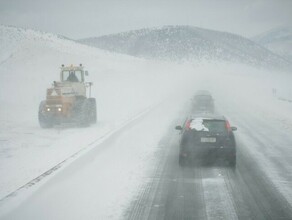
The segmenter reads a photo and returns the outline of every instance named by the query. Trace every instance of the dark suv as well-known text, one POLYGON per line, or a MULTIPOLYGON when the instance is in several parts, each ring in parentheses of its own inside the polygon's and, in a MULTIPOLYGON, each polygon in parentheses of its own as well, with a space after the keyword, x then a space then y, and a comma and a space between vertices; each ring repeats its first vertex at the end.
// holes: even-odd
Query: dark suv
POLYGON ((231 127, 228 121, 224 116, 207 115, 203 115, 190 116, 186 120, 183 126, 176 126, 176 130, 181 130, 181 135, 179 157, 179 165, 184 166, 191 159, 200 159, 208 162, 223 156, 230 166, 236 166, 236 145, 234 136, 233 131, 238 129, 235 127, 231 127))
POLYGON ((214 113, 214 101, 212 96, 210 92, 205 90, 200 90, 198 91, 197 91, 192 100, 192 108, 193 112, 207 112, 214 113))

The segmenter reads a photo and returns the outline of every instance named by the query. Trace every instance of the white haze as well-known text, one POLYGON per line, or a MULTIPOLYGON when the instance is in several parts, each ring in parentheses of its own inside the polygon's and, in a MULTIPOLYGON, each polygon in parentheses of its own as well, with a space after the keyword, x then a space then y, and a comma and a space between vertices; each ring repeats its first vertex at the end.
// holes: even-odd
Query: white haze
POLYGON ((113 0, 100 0, 96 1, 86 0, 25 0, 0 0, 0 24, 11 25, 19 27, 30 28, 62 35, 66 36, 73 39, 78 39, 103 35, 147 27, 152 27, 168 25, 188 25, 217 30, 235 33, 248 37, 256 35, 262 32, 276 27, 290 25, 292 18, 292 2, 289 0, 250 0, 239 1, 223 0, 218 1, 210 0, 161 0, 157 1, 153 0, 129 0, 125 1, 113 0))
POLYGON ((287 183, 287 179, 279 167, 291 168, 291 146, 273 144, 270 139, 263 140, 268 148, 263 149, 254 143, 249 143, 249 138, 246 134, 249 125, 251 129, 261 128, 262 132, 278 132, 272 140, 281 142, 283 137, 291 139, 292 126, 291 103, 279 100, 278 96, 292 99, 290 85, 291 75, 284 73, 257 69, 240 64, 215 63, 175 63, 144 60, 110 53, 59 38, 55 35, 1 26, 0 33, 1 44, 0 67, 0 176, 5 177, 0 179, 0 199, 75 153, 82 151, 63 164, 61 169, 46 177, 34 187, 29 187, 19 190, 14 196, 0 202, 0 219, 120 219, 124 214, 130 202, 147 182, 146 174, 152 172, 160 161, 158 155, 162 147, 161 140, 169 129, 182 122, 187 110, 188 102, 197 89, 207 89, 211 91, 215 99, 217 111, 225 115, 233 125, 238 127, 237 139, 245 146, 252 158, 256 159, 258 167, 266 173, 291 205, 292 191, 287 183), (37 119, 38 103, 45 98, 46 88, 59 77, 59 67, 62 63, 69 64, 83 64, 90 72, 89 81, 94 82, 93 95, 97 99, 98 123, 88 128, 56 128, 44 130, 39 127, 37 119), (272 93, 273 89, 277 89, 277 94, 272 93), (275 160, 283 165, 278 167, 275 160))

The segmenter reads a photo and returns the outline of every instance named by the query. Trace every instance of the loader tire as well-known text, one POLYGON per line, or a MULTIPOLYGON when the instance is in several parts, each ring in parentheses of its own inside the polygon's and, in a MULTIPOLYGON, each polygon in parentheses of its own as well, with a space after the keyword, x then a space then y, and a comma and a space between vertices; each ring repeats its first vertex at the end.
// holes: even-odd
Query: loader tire
POLYGON ((89 114, 90 116, 90 122, 91 124, 95 124, 97 121, 97 116, 96 103, 96 99, 94 98, 88 98, 88 100, 90 104, 89 114))
POLYGON ((81 106, 80 106, 77 118, 79 128, 80 127, 88 127, 90 123, 90 101, 89 103, 88 99, 85 99, 81 104, 81 106))
POLYGON ((46 103, 45 101, 41 101, 40 105, 39 106, 38 117, 39 123, 42 129, 43 128, 49 128, 53 127, 53 123, 52 122, 48 116, 44 114, 45 105, 46 103))

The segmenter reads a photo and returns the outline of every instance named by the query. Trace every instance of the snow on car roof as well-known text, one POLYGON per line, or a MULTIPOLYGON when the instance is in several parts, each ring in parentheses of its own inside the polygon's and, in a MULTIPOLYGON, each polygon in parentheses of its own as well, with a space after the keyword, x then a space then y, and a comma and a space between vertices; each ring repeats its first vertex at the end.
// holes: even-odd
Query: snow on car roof
POLYGON ((209 91, 205 90, 198 90, 195 94, 195 96, 200 95, 206 95, 211 96, 211 93, 209 91))
POLYGON ((203 123, 204 118, 197 118, 193 119, 190 123, 190 128, 193 129, 194 129, 198 131, 208 131, 210 130, 206 127, 205 126, 203 123))

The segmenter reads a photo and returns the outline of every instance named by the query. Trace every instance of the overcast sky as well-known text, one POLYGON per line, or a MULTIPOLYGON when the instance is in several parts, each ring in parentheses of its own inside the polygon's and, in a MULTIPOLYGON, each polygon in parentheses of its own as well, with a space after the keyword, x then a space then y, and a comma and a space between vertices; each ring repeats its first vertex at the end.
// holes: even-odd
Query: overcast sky
POLYGON ((189 25, 216 30, 232 32, 248 37, 256 35, 264 31, 281 26, 291 25, 292 17, 292 0, 0 0, 0 23, 2 24, 35 29, 62 35, 73 39, 77 39, 97 36, 146 27, 154 27, 166 25, 189 25))

